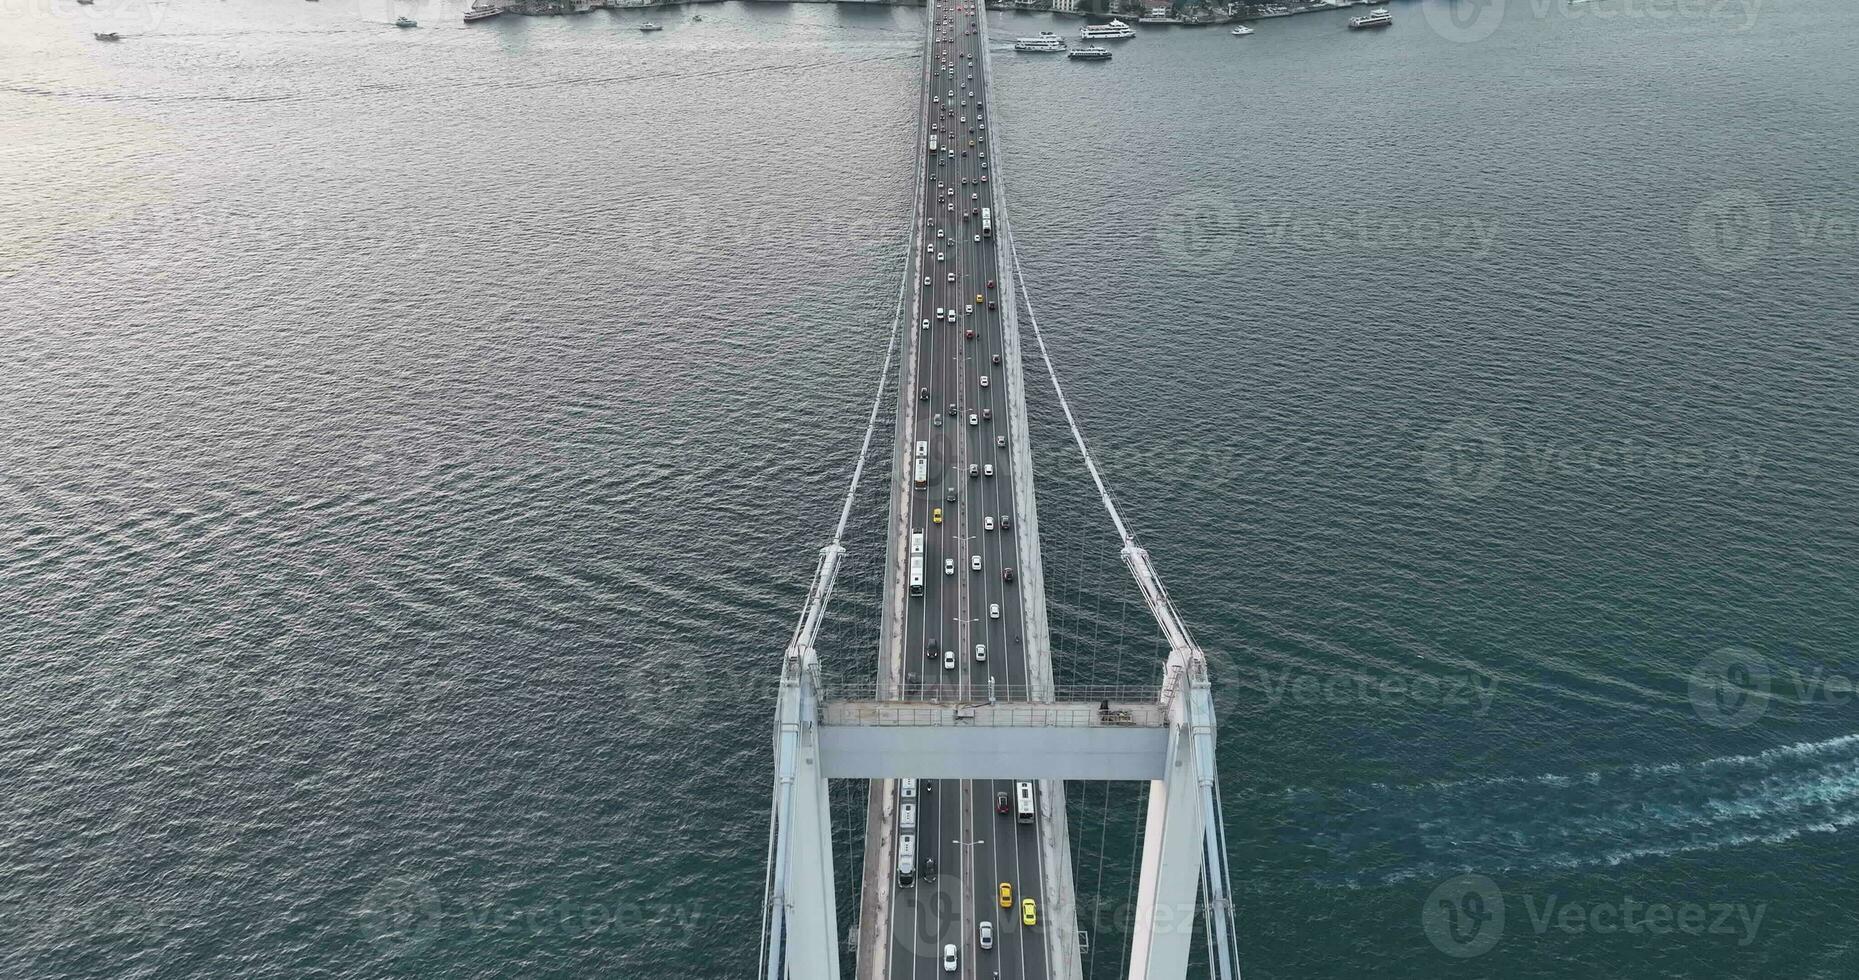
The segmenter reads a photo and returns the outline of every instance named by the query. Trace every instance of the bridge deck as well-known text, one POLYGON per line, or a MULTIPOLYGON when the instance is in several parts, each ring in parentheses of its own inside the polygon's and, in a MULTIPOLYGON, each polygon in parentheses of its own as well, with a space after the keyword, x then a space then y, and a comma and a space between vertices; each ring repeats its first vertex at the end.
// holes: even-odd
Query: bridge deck
MULTIPOLYGON (((1051 700, 1052 678, 1016 321, 1005 253, 1010 243, 998 178, 997 131, 990 127, 986 26, 976 6, 951 0, 930 0, 922 107, 921 172, 914 224, 909 339, 901 379, 883 650, 874 705, 843 707, 872 718, 885 713, 875 702, 940 698, 985 703, 991 684, 1002 703, 1051 700), (907 594, 912 534, 923 534, 923 595, 907 594), (927 480, 918 488, 913 473, 919 444, 923 447, 927 480), (927 154, 932 134, 940 152, 927 154)), ((962 977, 1076 979, 1080 973, 1062 784, 1048 779, 1037 783, 1037 819, 1025 824, 994 812, 999 794, 1015 795, 1015 779, 939 780, 926 770, 915 799, 904 800, 898 780, 873 781, 860 929, 859 976, 872 979, 940 976, 944 945, 958 947, 962 977), (914 884, 898 885, 897 856, 902 835, 910 835, 920 871, 914 884), (1020 901, 1037 901, 1037 925, 1022 925, 1020 901), (992 925, 993 949, 978 949, 978 923, 992 925), (1013 888, 1012 908, 1000 907, 996 890, 1003 881, 1013 888), (907 832, 898 826, 904 803, 911 803, 914 826, 907 832)))

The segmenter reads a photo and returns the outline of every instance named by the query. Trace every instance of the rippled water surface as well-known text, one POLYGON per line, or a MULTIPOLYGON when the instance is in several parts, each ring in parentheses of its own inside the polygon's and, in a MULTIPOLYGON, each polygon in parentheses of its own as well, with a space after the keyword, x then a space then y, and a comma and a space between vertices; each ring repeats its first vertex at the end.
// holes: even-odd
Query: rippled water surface
MULTIPOLYGON (((909 207, 920 8, 737 4, 473 24, 440 4, 51 1, 8 9, 0 37, 0 535, 0 975, 27 977, 750 977, 767 828, 768 681, 838 509, 891 326, 909 207)), ((1347 33, 1340 13, 1261 21, 1258 34, 1146 29, 1105 64, 998 53, 993 119, 1031 304, 1118 501, 1219 667, 1223 782, 1248 976, 1851 976, 1858 790, 1859 464, 1854 461, 1859 14, 1832 0, 1763 6, 1408 2, 1386 33, 1347 33), (1438 901, 1465 915, 1463 872, 1506 910, 1488 950, 1439 930, 1438 901), (1706 910, 1699 929, 1596 929, 1633 902, 1706 910)), ((1152 682, 1160 657, 1045 381, 1030 383, 1046 561, 1063 680, 1152 682)), ((1098 978, 1118 975, 1137 794, 1072 786, 1073 841, 1098 978)), ((867 486, 824 652, 839 675, 870 674, 884 469, 867 486)), ((857 791, 845 788, 840 881, 856 881, 857 791)), ((996 40, 1078 21, 995 14, 996 40)))

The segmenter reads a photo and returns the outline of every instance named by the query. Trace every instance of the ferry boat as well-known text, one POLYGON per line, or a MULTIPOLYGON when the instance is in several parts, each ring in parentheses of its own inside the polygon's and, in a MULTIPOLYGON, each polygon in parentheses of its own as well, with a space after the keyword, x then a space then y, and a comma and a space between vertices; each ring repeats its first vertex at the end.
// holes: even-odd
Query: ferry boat
POLYGON ((1065 42, 1051 32, 1042 32, 1038 37, 1024 37, 1016 38, 1014 42, 1014 50, 1018 52, 1055 53, 1065 50, 1065 42))
POLYGON ((1230 33, 1235 36, 1246 36, 1255 33, 1255 29, 1249 27, 1244 25, 1241 25, 1234 28, 1230 33))
POLYGON ((400 16, 395 19, 394 26, 398 28, 414 28, 418 26, 417 22, 404 16, 400 16))
POLYGON ((1348 21, 1348 27, 1353 30, 1376 28, 1391 26, 1393 22, 1390 12, 1385 8, 1375 8, 1366 15, 1353 17, 1348 21))
POLYGON ((463 22, 468 23, 496 17, 503 12, 502 8, 494 6, 474 6, 466 11, 463 15, 463 22))
POLYGON ((1076 60, 1107 60, 1112 58, 1112 52, 1100 46, 1088 46, 1068 51, 1068 58, 1076 60))
POLYGON ((638 30, 642 32, 654 32, 662 30, 662 27, 652 22, 647 22, 640 25, 638 30))
POLYGON ((1128 39, 1136 36, 1135 30, 1120 20, 1113 19, 1110 23, 1102 25, 1087 25, 1081 29, 1079 36, 1087 40, 1128 39))

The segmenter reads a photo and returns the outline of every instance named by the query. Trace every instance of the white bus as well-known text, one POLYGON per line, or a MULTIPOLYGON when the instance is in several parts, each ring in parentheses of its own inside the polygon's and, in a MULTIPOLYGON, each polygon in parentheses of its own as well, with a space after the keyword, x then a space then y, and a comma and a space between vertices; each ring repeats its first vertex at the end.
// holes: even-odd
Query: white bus
POLYGON ((928 138, 928 151, 931 155, 935 155, 938 151, 938 136, 932 133, 928 138))
POLYGON ((900 829, 905 832, 914 832, 916 828, 916 803, 905 803, 900 806, 900 829))
POLYGON ((927 459, 919 457, 914 460, 914 485, 919 488, 926 487, 927 479, 927 459))
POLYGON ((1016 783, 1017 813, 1017 822, 1024 824, 1030 824, 1034 822, 1034 797, 1032 784, 1029 780, 1016 783))
POLYGON ((981 227, 983 237, 992 238, 991 221, 991 209, 987 208, 982 208, 980 213, 981 227))
POLYGON ((915 454, 916 458, 923 459, 927 459, 927 441, 918 440, 915 445, 915 454))
POLYGON ((913 597, 922 597, 924 593, 924 555, 912 555, 910 561, 909 594, 913 597))
POLYGON ((913 532, 911 536, 910 555, 923 555, 925 552, 925 536, 923 532, 913 532))
POLYGON ((911 834, 900 835, 897 867, 898 883, 899 887, 908 887, 914 884, 915 876, 915 837, 911 834))

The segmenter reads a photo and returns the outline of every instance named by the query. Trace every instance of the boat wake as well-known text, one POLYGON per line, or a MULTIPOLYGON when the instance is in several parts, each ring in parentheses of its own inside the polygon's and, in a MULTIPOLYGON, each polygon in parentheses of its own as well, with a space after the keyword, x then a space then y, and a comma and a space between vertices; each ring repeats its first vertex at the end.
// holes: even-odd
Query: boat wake
POLYGON ((1470 871, 1481 873, 1615 865, 1640 858, 1784 841, 1809 833, 1832 832, 1859 822, 1859 734, 1695 763, 1627 767, 1572 776, 1549 775, 1404 786, 1372 785, 1348 790, 1287 790, 1289 810, 1300 815, 1319 815, 1289 834, 1304 838, 1303 855, 1320 859, 1319 882, 1353 888, 1470 871))

